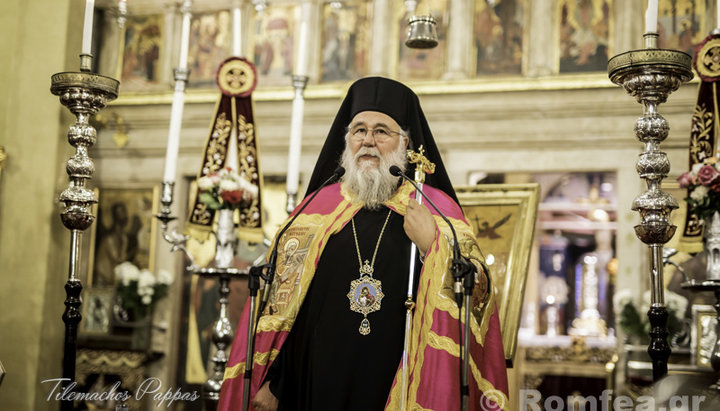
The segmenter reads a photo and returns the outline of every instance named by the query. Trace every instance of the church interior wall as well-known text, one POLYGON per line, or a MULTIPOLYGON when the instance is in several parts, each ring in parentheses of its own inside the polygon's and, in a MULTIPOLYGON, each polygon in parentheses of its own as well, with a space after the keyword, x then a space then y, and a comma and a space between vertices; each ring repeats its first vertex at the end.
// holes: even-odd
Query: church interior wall
MULTIPOLYGON (((7 34, 0 50, 12 59, 0 68, 0 143, 10 156, 0 178, 0 258, 3 284, 0 288, 0 359, 8 372, 0 392, 0 409, 49 409, 55 406, 43 400, 48 392, 38 381, 59 376, 62 353, 64 284, 67 273, 68 234, 58 218, 57 194, 68 184, 63 164, 72 153, 64 134, 73 119, 49 91, 51 73, 77 69, 76 44, 80 43, 81 0, 5 0, 0 7, 0 25, 7 34)), ((554 0, 529 1, 527 45, 523 51, 523 76, 472 77, 466 62, 458 80, 406 81, 418 94, 454 186, 468 185, 471 172, 511 173, 578 172, 608 171, 617 173, 617 211, 616 253, 619 263, 617 287, 641 291, 646 285, 647 249, 633 233, 640 216, 630 209, 632 201, 645 188, 634 167, 642 147, 633 134, 634 121, 642 115, 642 107, 620 88, 610 83, 606 73, 558 74, 556 50, 549 45, 557 35, 550 23, 557 19, 554 0)), ((178 49, 179 16, 175 3, 162 0, 129 1, 130 14, 161 13, 171 34, 163 38, 165 54, 160 61, 159 91, 121 93, 120 98, 101 112, 97 142, 90 152, 96 167, 91 186, 103 188, 153 188, 161 183, 170 117, 172 72, 178 49), (119 117, 124 122, 129 140, 122 148, 113 140, 119 117)), ((254 101, 262 173, 281 176, 286 175, 293 88, 286 86, 258 87, 254 101)), ((210 88, 188 90, 183 119, 173 214, 181 217, 187 214, 188 182, 197 174, 213 108, 219 92, 210 88)), ((301 160, 301 195, 348 83, 318 84, 314 76, 306 93, 301 160)), ((690 122, 698 88, 697 81, 681 86, 659 110, 670 122, 670 135, 663 145, 673 167, 668 182, 687 169, 690 122)), ((148 372, 166 382, 174 381, 178 365, 179 313, 181 305, 181 281, 176 281, 169 296, 157 309, 154 348, 166 354, 148 372)), ((642 6, 636 0, 614 0, 611 14, 615 27, 611 47, 615 53, 640 47, 642 6)), ((99 72, 113 76, 118 66, 117 28, 105 26, 99 61, 99 72)), ((393 45, 375 36, 370 51, 370 74, 392 74, 393 45)), ((184 262, 158 237, 155 271, 166 268, 180 278, 184 262)), ((192 6, 198 10, 217 10, 229 7, 229 1, 197 1, 192 6)), ((97 1, 107 20, 112 22, 114 1, 97 1)), ((375 0, 376 19, 391 19, 379 9, 388 0, 375 0)), ((253 9, 243 1, 246 22, 253 9)), ((318 36, 310 53, 319 56, 318 36)))

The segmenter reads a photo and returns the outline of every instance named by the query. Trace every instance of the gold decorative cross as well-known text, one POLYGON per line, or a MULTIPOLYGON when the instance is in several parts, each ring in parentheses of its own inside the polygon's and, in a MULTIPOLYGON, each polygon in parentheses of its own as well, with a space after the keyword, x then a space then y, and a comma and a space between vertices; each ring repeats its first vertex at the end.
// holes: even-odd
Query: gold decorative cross
POLYGON ((416 164, 415 173, 415 182, 420 184, 424 183, 426 174, 433 174, 435 170, 435 164, 431 162, 425 157, 424 152, 425 150, 421 144, 417 152, 411 150, 407 150, 407 158, 411 164, 416 164))
POLYGON ((230 88, 239 89, 243 87, 248 79, 246 71, 242 68, 233 68, 227 72, 226 77, 226 81, 230 88))

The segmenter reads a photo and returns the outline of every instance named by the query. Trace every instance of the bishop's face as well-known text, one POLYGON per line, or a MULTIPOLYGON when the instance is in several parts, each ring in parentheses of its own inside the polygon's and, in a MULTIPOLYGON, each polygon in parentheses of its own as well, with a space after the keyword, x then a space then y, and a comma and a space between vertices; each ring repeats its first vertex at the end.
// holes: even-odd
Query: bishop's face
POLYGON ((398 149, 400 143, 405 150, 409 139, 401 134, 401 128, 394 119, 384 113, 373 111, 365 111, 357 114, 352 120, 348 128, 348 142, 352 155, 360 169, 366 169, 370 168, 377 169, 380 163, 379 155, 388 160, 391 154, 398 149))

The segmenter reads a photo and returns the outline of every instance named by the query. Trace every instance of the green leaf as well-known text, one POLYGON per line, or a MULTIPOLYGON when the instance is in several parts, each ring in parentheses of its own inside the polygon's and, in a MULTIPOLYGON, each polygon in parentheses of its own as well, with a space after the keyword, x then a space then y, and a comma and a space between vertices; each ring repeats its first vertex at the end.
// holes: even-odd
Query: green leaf
POLYGON ((199 196, 199 201, 208 206, 208 208, 215 210, 220 209, 221 205, 213 195, 207 192, 202 192, 199 196))

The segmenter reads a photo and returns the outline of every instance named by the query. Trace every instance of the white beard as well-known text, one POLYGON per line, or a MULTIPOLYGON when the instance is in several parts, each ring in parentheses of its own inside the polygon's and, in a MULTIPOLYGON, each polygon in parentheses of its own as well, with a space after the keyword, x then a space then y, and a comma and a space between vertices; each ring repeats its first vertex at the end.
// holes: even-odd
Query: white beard
POLYGON ((397 148, 391 152, 384 158, 376 147, 361 147, 354 156, 347 144, 342 156, 341 164, 346 170, 343 180, 354 201, 364 203, 364 207, 372 210, 377 209, 392 196, 398 185, 399 177, 392 176, 389 171, 390 167, 394 165, 405 171, 407 163, 406 158, 406 151, 401 139, 399 139, 397 148), (372 161, 358 160, 363 155, 373 155, 379 160, 377 168, 373 166, 372 161))

